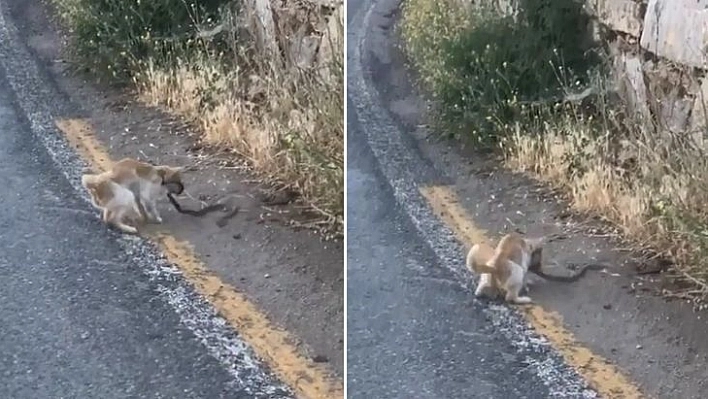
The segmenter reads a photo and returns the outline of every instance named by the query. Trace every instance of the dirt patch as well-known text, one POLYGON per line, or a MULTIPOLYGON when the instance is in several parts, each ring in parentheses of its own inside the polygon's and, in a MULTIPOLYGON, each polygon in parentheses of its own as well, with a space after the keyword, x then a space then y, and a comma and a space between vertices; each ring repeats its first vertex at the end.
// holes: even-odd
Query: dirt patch
MULTIPOLYGON (((72 71, 63 54, 64 45, 59 28, 49 16, 48 8, 40 0, 22 1, 13 0, 10 5, 15 22, 26 34, 26 45, 32 50, 60 90, 82 109, 97 135, 114 159, 128 156, 159 163, 190 166, 194 169, 185 175, 186 191, 206 202, 223 201, 241 210, 222 227, 216 223, 222 214, 216 213, 200 218, 179 214, 165 201, 159 206, 166 223, 148 228, 166 231, 178 238, 190 242, 205 264, 227 282, 250 297, 272 320, 300 337, 302 349, 319 362, 329 362, 336 373, 343 376, 343 244, 341 239, 326 239, 308 225, 312 218, 306 207, 284 201, 290 194, 276 193, 254 181, 246 166, 233 162, 233 156, 221 156, 201 147, 197 141, 199 134, 184 123, 157 110, 144 107, 134 101, 132 96, 115 88, 99 87, 90 79, 72 71)), ((198 210, 200 202, 180 197, 183 206, 198 210)))

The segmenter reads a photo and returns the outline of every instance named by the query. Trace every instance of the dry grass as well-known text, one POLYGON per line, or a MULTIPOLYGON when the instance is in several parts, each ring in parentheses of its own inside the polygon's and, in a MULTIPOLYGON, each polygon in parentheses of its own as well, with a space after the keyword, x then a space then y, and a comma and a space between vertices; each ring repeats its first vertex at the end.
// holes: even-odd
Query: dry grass
POLYGON ((241 68, 229 69, 220 61, 206 56, 180 61, 168 68, 161 68, 149 63, 136 79, 140 99, 150 105, 161 106, 199 126, 203 132, 205 142, 212 146, 232 150, 247 160, 258 173, 269 181, 287 185, 298 190, 312 207, 325 216, 340 231, 343 221, 344 120, 343 107, 343 27, 336 15, 329 26, 336 28, 323 37, 334 50, 318 65, 308 68, 298 67, 291 61, 272 58, 266 50, 252 47, 237 55, 241 68), (242 61, 250 56, 247 65, 242 61))
POLYGON ((708 163, 701 147, 685 134, 660 133, 642 128, 635 122, 621 117, 616 111, 621 106, 615 105, 615 110, 603 109, 604 120, 598 123, 590 118, 578 117, 578 113, 571 112, 537 125, 537 131, 515 131, 503 145, 509 167, 529 174, 538 179, 567 193, 572 206, 579 211, 601 216, 620 230, 624 236, 639 247, 650 249, 674 261, 678 279, 691 282, 687 292, 704 296, 708 293, 708 214, 708 186, 702 176, 708 175, 708 163))
POLYGON ((614 226, 639 249, 646 249, 676 262, 674 270, 679 279, 690 283, 687 293, 708 295, 708 184, 708 164, 703 143, 693 141, 701 132, 668 132, 665 121, 650 123, 639 119, 637 112, 625 112, 625 104, 606 87, 615 87, 601 78, 608 69, 607 57, 587 40, 587 16, 576 2, 556 2, 549 0, 521 0, 517 13, 512 16, 489 3, 469 2, 462 4, 457 0, 407 0, 403 3, 400 30, 409 59, 422 76, 421 82, 435 104, 437 129, 448 136, 461 136, 483 148, 502 148, 508 167, 524 172, 566 193, 573 207, 578 211, 602 217, 614 226), (584 92, 584 87, 593 87, 595 93, 574 104, 563 101, 566 94, 584 92))
POLYGON ((156 0, 149 2, 129 2, 118 0, 53 0, 64 24, 72 35, 72 51, 78 64, 91 70, 96 76, 134 82, 140 99, 147 104, 160 107, 190 122, 202 131, 204 144, 243 157, 264 181, 293 189, 302 194, 303 200, 327 220, 316 225, 328 224, 337 233, 343 232, 344 154, 343 3, 334 2, 328 6, 306 0, 295 1, 277 0, 242 2, 227 0, 193 3, 182 0, 156 0))

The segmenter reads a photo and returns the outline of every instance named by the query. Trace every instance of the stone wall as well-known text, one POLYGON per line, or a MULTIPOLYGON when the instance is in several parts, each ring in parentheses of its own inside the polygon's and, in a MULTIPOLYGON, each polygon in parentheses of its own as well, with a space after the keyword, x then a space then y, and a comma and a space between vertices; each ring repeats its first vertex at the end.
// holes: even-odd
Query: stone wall
POLYGON ((644 116, 647 126, 658 127, 660 131, 678 134, 690 133, 704 148, 708 137, 708 74, 708 0, 584 0, 586 8, 593 19, 596 38, 605 41, 613 57, 616 82, 620 95, 628 100, 638 115, 644 116))

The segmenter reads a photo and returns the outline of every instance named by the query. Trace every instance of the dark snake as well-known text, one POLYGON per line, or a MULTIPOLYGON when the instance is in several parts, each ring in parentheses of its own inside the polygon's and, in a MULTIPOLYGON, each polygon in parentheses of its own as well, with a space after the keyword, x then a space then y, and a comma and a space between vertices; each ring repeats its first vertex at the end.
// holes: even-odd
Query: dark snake
POLYGON ((235 207, 229 211, 226 205, 222 204, 212 204, 198 210, 184 209, 173 196, 173 194, 181 194, 184 190, 184 184, 177 182, 163 183, 168 188, 167 197, 176 210, 180 213, 198 217, 202 217, 212 212, 219 211, 229 212, 220 218, 216 223, 219 227, 224 227, 230 219, 234 217, 239 211, 239 207, 235 207), (175 185, 178 187, 170 187, 175 185))

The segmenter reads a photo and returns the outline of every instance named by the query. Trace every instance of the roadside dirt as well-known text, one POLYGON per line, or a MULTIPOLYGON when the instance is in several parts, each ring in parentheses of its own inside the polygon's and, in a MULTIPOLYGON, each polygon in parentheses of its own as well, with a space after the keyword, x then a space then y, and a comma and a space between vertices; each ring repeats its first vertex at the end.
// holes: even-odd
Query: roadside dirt
MULTIPOLYGON (((300 338, 299 345, 304 352, 318 362, 328 362, 335 373, 343 377, 343 244, 341 239, 326 240, 314 230, 297 226, 312 219, 305 207, 295 204, 266 206, 278 198, 263 193, 271 191, 256 182, 246 167, 227 156, 215 154, 199 148, 198 141, 199 134, 184 123, 158 110, 144 107, 133 100, 132 96, 115 88, 97 86, 92 79, 72 72, 65 56, 63 37, 48 8, 41 0, 9 0, 12 16, 19 28, 26 33, 26 45, 36 56, 59 89, 85 112, 88 121, 114 160, 128 156, 156 163, 193 166, 196 170, 186 173, 185 180, 186 190, 193 196, 209 203, 220 200, 241 209, 224 227, 217 226, 218 212, 202 218, 179 214, 165 201, 159 205, 165 224, 148 228, 166 231, 178 238, 190 242, 205 264, 225 281, 251 298, 271 320, 300 338)), ((200 209, 199 202, 183 197, 179 201, 185 208, 200 209)))
MULTIPOLYGON (((477 225, 495 237, 516 229, 532 234, 566 233, 567 239, 548 244, 547 257, 561 265, 595 262, 607 264, 609 273, 589 272, 585 278, 574 284, 543 282, 531 288, 531 296, 546 309, 557 312, 561 315, 567 328, 583 343, 598 354, 618 365, 651 397, 702 398, 707 381, 708 345, 704 338, 708 325, 704 311, 697 311, 691 302, 667 299, 657 295, 665 281, 660 274, 638 275, 637 268, 645 270, 656 267, 637 260, 637 254, 624 250, 626 246, 608 227, 593 219, 572 214, 562 196, 524 176, 504 170, 496 159, 460 142, 441 140, 426 128, 427 103, 413 84, 416 75, 408 69, 395 28, 395 22, 399 19, 398 0, 381 0, 376 6, 370 20, 371 30, 363 47, 369 54, 369 64, 364 66, 371 74, 382 103, 403 130, 415 138, 420 150, 427 159, 454 182, 454 190, 468 213, 473 216, 477 225)), ((568 270, 550 270, 561 275, 568 270)))

